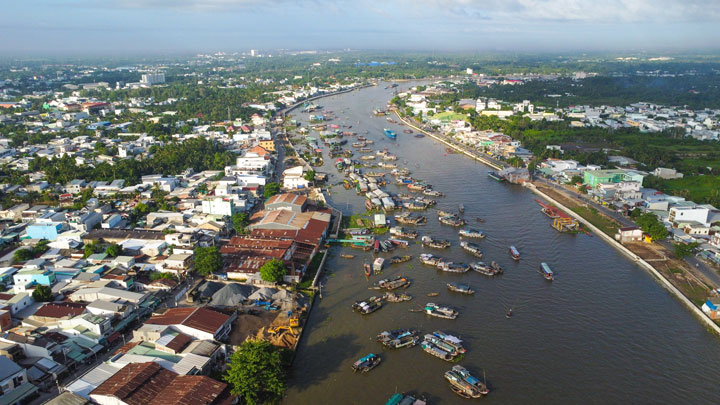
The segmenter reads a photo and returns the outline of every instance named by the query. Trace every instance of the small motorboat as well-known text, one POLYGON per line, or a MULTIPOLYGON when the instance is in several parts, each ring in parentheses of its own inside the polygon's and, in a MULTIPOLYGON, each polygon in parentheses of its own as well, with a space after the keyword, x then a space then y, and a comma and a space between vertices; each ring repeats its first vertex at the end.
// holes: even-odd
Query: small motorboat
POLYGON ((376 355, 372 353, 356 361, 352 366, 353 371, 355 372, 359 371, 363 372, 367 372, 371 370, 377 366, 381 362, 381 358, 376 355))
POLYGON ((514 310, 510 309, 509 310, 506 314, 506 318, 508 319, 512 317, 513 315, 513 311, 514 310))

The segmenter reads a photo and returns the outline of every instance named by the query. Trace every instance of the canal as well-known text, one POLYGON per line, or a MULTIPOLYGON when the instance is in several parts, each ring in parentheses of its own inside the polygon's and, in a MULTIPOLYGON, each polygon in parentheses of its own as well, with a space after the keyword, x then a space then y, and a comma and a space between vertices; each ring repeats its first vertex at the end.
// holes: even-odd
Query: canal
MULTIPOLYGON (((461 155, 448 152, 436 141, 402 133, 403 127, 371 115, 373 108, 382 108, 394 94, 383 85, 317 100, 319 104, 339 117, 330 123, 353 126, 349 129, 374 141, 373 150, 387 149, 399 157, 398 166, 410 169, 413 178, 424 180, 447 195, 438 199, 437 208, 456 211, 463 202, 469 226, 484 230, 488 236, 479 242, 485 254, 483 261, 497 260, 506 272, 493 279, 476 273, 444 274, 417 261, 419 254, 425 251, 466 263, 475 260, 460 248, 457 229, 437 223, 436 209, 427 210, 428 224, 414 227, 420 234, 452 240, 452 248, 441 251, 424 250, 417 244, 382 255, 387 258, 395 254, 413 254, 413 261, 386 267, 383 275, 365 279, 361 264, 373 261, 374 253, 339 247, 330 249, 322 297, 313 309, 291 373, 286 398, 287 404, 383 404, 394 392, 410 392, 424 397, 432 404, 468 403, 450 390, 442 375, 453 365, 431 356, 418 347, 389 351, 374 340, 380 331, 412 327, 424 333, 440 330, 462 337, 468 350, 460 363, 481 378, 484 372, 491 392, 483 401, 490 403, 717 403, 717 383, 720 379, 720 341, 701 326, 690 313, 647 273, 595 236, 560 234, 550 227, 551 220, 541 213, 534 194, 518 186, 498 183, 486 176, 488 168, 461 155), (379 279, 403 274, 413 280, 406 292, 415 298, 405 303, 389 303, 376 312, 363 317, 350 309, 352 303, 378 293, 367 288, 379 279), (449 305, 461 311, 457 320, 444 320, 409 311, 420 308, 427 302, 449 305), (369 353, 380 354, 383 362, 368 374, 353 374, 351 363, 369 353), (477 292, 472 297, 448 292, 445 284, 452 281, 470 284, 477 292), (548 262, 556 274, 551 284, 538 273, 539 262, 548 262), (516 264, 507 253, 509 244, 517 246, 523 258, 516 264), (398 131, 394 142, 382 134, 385 127, 398 131), (354 259, 339 258, 342 252, 356 254, 354 259), (512 307, 515 315, 507 320, 504 313, 512 307), (430 292, 440 292, 438 297, 426 297, 430 292)), ((348 215, 364 211, 364 197, 338 186, 330 187, 330 203, 348 215)), ((323 172, 331 174, 330 185, 343 181, 325 152, 323 172)), ((393 193, 408 192, 390 181, 385 190, 393 193)), ((296 110, 293 116, 307 126, 309 115, 296 110)))

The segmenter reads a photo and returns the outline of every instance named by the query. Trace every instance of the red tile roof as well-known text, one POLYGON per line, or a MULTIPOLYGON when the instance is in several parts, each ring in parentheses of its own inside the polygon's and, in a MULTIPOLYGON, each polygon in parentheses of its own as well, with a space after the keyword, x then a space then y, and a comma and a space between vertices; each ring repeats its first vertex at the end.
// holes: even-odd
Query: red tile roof
POLYGON ((73 317, 82 314, 85 310, 87 304, 71 302, 60 302, 58 303, 49 303, 45 304, 36 311, 32 316, 54 318, 73 317))
POLYGON ((171 349, 176 352, 181 351, 186 345, 192 341, 192 337, 182 333, 177 334, 170 342, 165 345, 167 348, 171 349))
POLYGON ((152 316, 146 323, 160 325, 182 325, 213 334, 217 332, 231 317, 220 312, 204 307, 190 307, 188 308, 171 308, 162 314, 152 316))

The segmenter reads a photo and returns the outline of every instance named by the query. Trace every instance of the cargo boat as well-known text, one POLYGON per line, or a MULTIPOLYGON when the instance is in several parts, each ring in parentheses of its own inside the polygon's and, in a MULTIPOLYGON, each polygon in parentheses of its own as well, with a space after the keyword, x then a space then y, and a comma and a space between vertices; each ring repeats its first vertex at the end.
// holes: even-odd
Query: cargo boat
POLYGON ((551 281, 553 280, 553 272, 552 270, 547 263, 543 262, 542 262, 540 266, 542 271, 543 276, 546 280, 551 281))
POLYGON ((463 249, 473 255, 479 258, 482 258, 483 254, 481 250, 480 246, 474 243, 465 241, 461 241, 460 244, 463 249))
POLYGON ((423 190, 423 194, 430 196, 439 197, 443 197, 445 196, 444 193, 434 190, 430 188, 427 188, 423 190))
POLYGON ((443 249, 447 248, 451 246, 451 242, 448 240, 436 240, 431 237, 427 235, 426 235, 421 238, 422 244, 424 246, 430 247, 433 248, 443 249))
POLYGON ((401 227, 395 226, 397 227, 391 227, 389 231, 391 235, 405 238, 409 238, 412 239, 417 238, 418 234, 417 231, 411 230, 407 230, 401 227))
POLYGON ((458 227, 466 224, 466 221, 454 215, 450 215, 452 216, 443 216, 438 218, 439 222, 446 225, 458 227))
POLYGON ((509 252, 511 256, 515 261, 519 261, 520 259, 520 254, 516 247, 514 246, 510 246, 509 251, 509 252))
POLYGON ((385 405, 427 405, 426 401, 422 399, 417 399, 411 395, 409 395, 398 393, 394 393, 388 400, 385 405))
POLYGON ((398 223, 404 224, 417 225, 423 224, 427 222, 427 217, 419 215, 415 215, 408 213, 402 213, 394 217, 398 223))
POLYGON ((380 297, 375 297, 373 296, 366 300, 362 301, 358 301, 353 304, 352 307, 353 310, 363 315, 369 314, 381 308, 383 304, 383 299, 380 297))
POLYGON ((432 303, 427 303, 424 308, 424 311, 429 315, 445 319, 456 319, 458 315, 459 315, 457 311, 451 308, 442 306, 432 303))
POLYGON ((503 269, 494 261, 489 265, 483 262, 475 262, 470 264, 470 267, 475 271, 484 275, 491 276, 497 275, 503 273, 503 269))
POLYGON ((441 331, 434 331, 433 335, 442 340, 445 344, 450 345, 453 349, 459 353, 465 353, 466 349, 462 345, 462 340, 455 336, 447 334, 441 331))
POLYGON ((446 272, 455 273, 465 273, 469 270, 470 266, 464 263, 446 262, 441 262, 437 264, 437 268, 442 271, 446 272))
POLYGON ((395 349, 415 346, 420 340, 420 339, 415 330, 409 329, 398 329, 400 330, 384 331, 377 336, 377 341, 381 343, 384 347, 395 349))
POLYGON ((385 135, 389 138, 395 140, 397 135, 395 131, 385 128, 384 131, 383 129, 385 135))
POLYGON ((458 231, 459 236, 469 238, 476 238, 480 239, 485 238, 486 235, 483 231, 471 228, 469 229, 462 229, 458 231))
POLYGON ((459 395, 466 398, 478 398, 489 393, 489 391, 485 383, 471 375, 469 371, 460 365, 454 365, 452 369, 446 372, 444 376, 451 385, 451 388, 459 395))
POLYGON ((421 344, 421 348, 426 352, 434 356, 446 361, 452 361, 455 356, 453 356, 449 353, 439 348, 430 342, 424 341, 421 344))
POLYGON ((432 255, 433 254, 423 253, 425 254, 421 254, 419 259, 422 264, 430 265, 432 266, 436 266, 441 262, 444 260, 440 257, 432 255))
POLYGON ((392 292, 389 292, 383 295, 383 299, 388 302, 395 303, 404 302, 412 300, 413 297, 409 295, 404 293, 398 294, 396 294, 392 292))
POLYGON ((451 283, 447 283, 447 286, 448 290, 459 293, 471 295, 475 293, 475 289, 474 291, 469 285, 465 284, 458 284, 450 282, 451 283))
POLYGON ((385 260, 383 258, 379 257, 375 259, 373 263, 373 269, 375 273, 375 274, 379 274, 382 271, 384 263, 385 260))
POLYGON ((381 362, 381 358, 372 353, 356 361, 352 366, 353 371, 355 372, 359 371, 363 372, 367 372, 371 370, 377 366, 381 362))
POLYGON ((488 176, 499 182, 503 182, 505 179, 495 171, 488 171, 488 176))
POLYGON ((371 289, 385 289, 389 291, 394 290, 400 288, 406 288, 412 283, 406 278, 401 276, 394 279, 384 279, 378 282, 377 286, 371 289))
POLYGON ((396 264, 406 262, 411 260, 412 258, 412 256, 408 255, 404 255, 402 256, 394 256, 390 259, 390 263, 392 264, 396 264))

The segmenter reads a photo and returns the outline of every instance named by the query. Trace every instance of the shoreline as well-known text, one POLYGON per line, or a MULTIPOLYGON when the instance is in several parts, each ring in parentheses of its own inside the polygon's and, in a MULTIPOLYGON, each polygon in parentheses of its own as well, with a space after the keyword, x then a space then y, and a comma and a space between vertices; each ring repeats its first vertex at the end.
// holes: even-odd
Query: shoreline
MULTIPOLYGON (((711 319, 696 305, 661 273, 645 260, 595 226, 583 217, 544 193, 531 183, 523 183, 525 187, 535 194, 547 200, 580 222, 598 235, 609 245, 622 253, 634 262, 638 264, 656 278, 662 286, 689 308, 694 315, 698 316, 703 323, 708 327, 718 336, 720 336, 720 325, 711 319)), ((479 161, 484 164, 498 170, 503 168, 481 155, 471 153, 448 142, 436 135, 422 129, 407 120, 398 113, 397 110, 393 110, 396 116, 405 124, 475 160, 479 161)))

